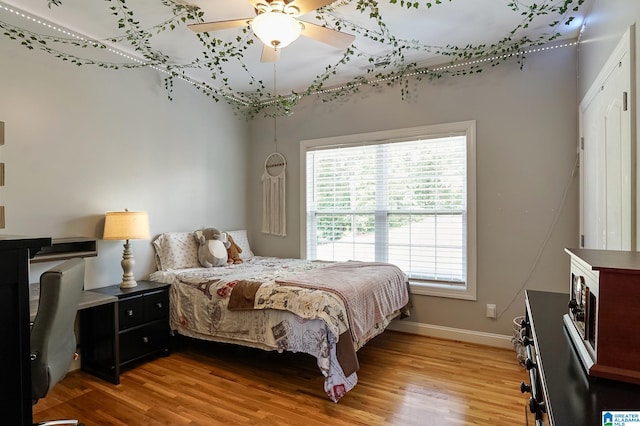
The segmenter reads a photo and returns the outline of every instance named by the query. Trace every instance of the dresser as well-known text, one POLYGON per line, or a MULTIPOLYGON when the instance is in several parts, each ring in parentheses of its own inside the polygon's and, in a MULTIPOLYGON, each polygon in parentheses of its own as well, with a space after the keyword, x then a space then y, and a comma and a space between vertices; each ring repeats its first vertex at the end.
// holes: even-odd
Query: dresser
POLYGON ((530 375, 530 383, 522 385, 522 392, 531 392, 529 424, 562 426, 566 425, 595 426, 602 426, 602 413, 608 411, 640 411, 640 385, 587 376, 563 322, 563 316, 568 310, 569 294, 534 291, 527 290, 525 300, 526 314, 525 325, 527 338, 525 342, 529 356, 527 363, 530 375))
POLYGON ((81 369, 118 385, 121 369, 153 356, 169 354, 169 284, 146 281, 138 281, 138 285, 133 288, 122 289, 117 285, 90 290, 105 295, 117 297, 117 303, 102 305, 80 311, 81 369))

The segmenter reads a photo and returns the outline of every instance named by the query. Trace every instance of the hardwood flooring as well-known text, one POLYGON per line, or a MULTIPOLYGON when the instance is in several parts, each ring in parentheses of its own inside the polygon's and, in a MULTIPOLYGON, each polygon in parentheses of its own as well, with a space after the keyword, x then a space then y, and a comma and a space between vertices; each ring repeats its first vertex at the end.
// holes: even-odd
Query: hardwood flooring
POLYGON ((121 384, 116 386, 80 371, 71 372, 42 400, 34 406, 34 421, 62 418, 78 418, 87 425, 219 425, 245 424, 314 426, 319 425, 519 425, 525 423, 525 407, 528 397, 519 392, 519 382, 528 380, 527 372, 517 363, 515 351, 387 331, 371 341, 358 352, 360 364, 358 385, 336 404, 329 400, 323 390, 323 379, 313 357, 303 354, 279 354, 221 344, 189 341, 174 350, 171 355, 141 364, 121 374, 121 384))

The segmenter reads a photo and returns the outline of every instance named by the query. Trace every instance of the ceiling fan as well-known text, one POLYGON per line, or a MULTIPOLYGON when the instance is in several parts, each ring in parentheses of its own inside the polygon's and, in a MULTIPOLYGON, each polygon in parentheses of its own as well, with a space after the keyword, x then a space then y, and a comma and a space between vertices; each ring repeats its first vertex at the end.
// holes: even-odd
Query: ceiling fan
POLYGON ((308 37, 340 49, 345 49, 351 45, 356 36, 318 25, 298 20, 298 17, 331 3, 336 0, 246 0, 255 7, 256 17, 231 20, 217 21, 187 25, 193 32, 207 32, 240 27, 250 25, 254 33, 264 44, 261 58, 261 62, 276 62, 279 58, 280 50, 294 41, 301 35, 308 37))

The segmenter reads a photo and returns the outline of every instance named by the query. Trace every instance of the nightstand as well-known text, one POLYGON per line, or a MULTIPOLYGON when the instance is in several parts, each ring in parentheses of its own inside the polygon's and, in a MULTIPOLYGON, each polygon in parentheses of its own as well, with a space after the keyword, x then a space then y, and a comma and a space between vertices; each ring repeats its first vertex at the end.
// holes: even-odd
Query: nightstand
POLYGON ((118 384, 121 369, 147 358, 160 355, 169 355, 169 284, 147 281, 139 281, 135 288, 122 289, 117 285, 94 289, 90 291, 117 297, 118 301, 114 304, 98 306, 80 311, 80 330, 81 366, 83 370, 116 384, 118 384))

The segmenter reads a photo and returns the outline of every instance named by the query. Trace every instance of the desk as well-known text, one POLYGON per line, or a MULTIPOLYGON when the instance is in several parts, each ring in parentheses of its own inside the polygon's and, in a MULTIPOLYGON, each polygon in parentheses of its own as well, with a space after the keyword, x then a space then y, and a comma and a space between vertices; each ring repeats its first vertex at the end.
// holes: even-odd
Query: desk
MULTIPOLYGON (((135 288, 122 289, 116 285, 84 291, 78 307, 80 359, 81 369, 114 384, 119 384, 120 369, 141 360, 156 355, 167 355, 169 351, 169 284, 140 280, 135 288)), ((35 320, 39 297, 37 288, 33 288, 30 303, 31 321, 35 320)))
MULTIPOLYGON (((84 290, 78 306, 80 320, 82 321, 82 311, 96 309, 103 313, 103 322, 107 328, 113 333, 117 332, 118 325, 117 321, 118 303, 118 297, 96 291, 88 290, 84 290)), ((33 322, 36 316, 39 302, 39 284, 31 284, 32 287, 37 287, 35 290, 32 288, 30 302, 30 321, 33 322)), ((113 374, 106 376, 98 374, 99 376, 117 384, 113 378, 113 374)), ((84 362, 83 355, 80 359, 83 371, 87 369, 84 362)), ((115 348, 112 348, 109 357, 115 357, 115 348)), ((82 349, 82 337, 80 337, 79 344, 82 349)), ((80 324, 80 330, 82 335, 82 324, 80 324)), ((80 351, 81 354, 84 352, 80 351)))
MULTIPOLYGON (((89 290, 85 290, 82 295, 79 303, 78 310, 81 310, 117 302, 119 298, 112 296, 89 290)), ((33 322, 37 313, 39 298, 31 296, 30 301, 30 321, 33 322)))
POLYGON ((29 316, 29 292, 28 287, 29 265, 29 259, 42 247, 51 245, 51 237, 38 238, 0 235, 0 340, 4 348, 0 351, 0 365, 4 367, 0 384, 0 416, 3 424, 18 425, 32 425, 30 345, 29 316))

